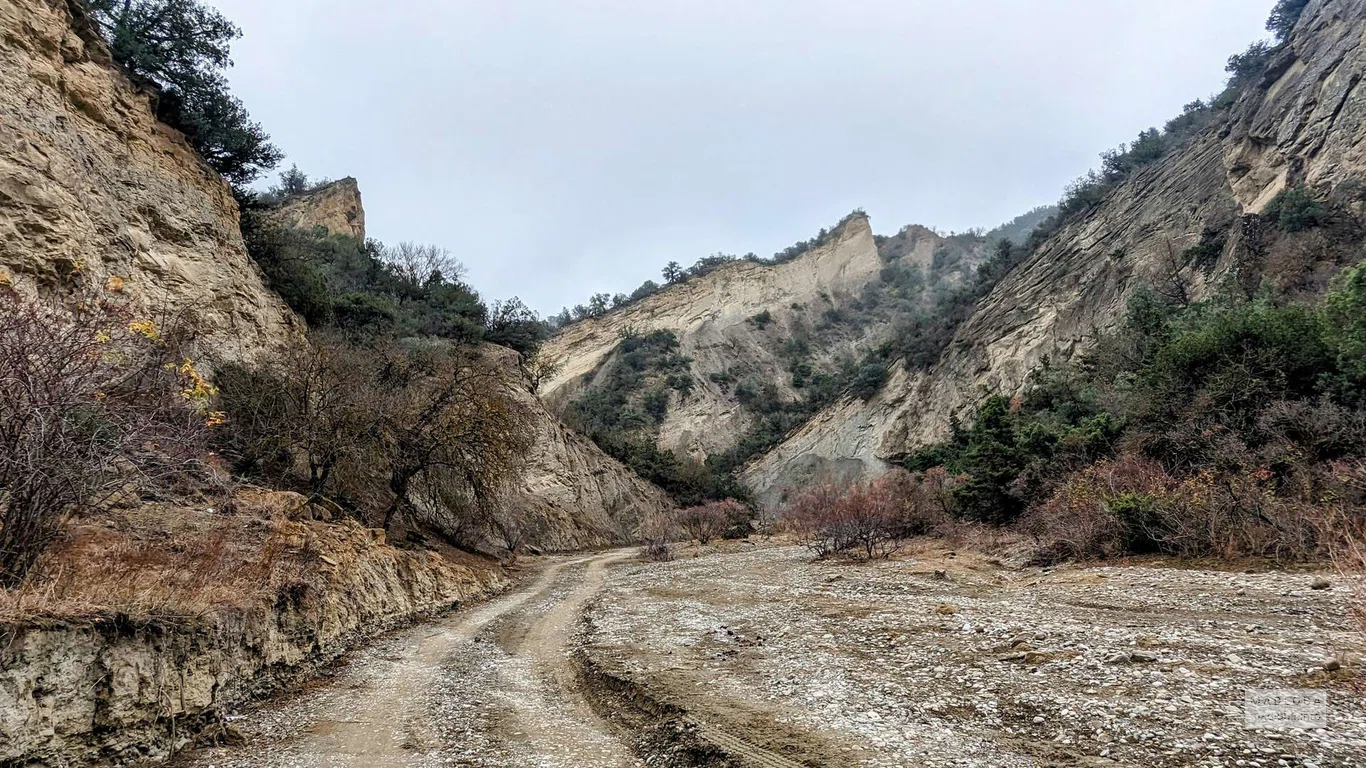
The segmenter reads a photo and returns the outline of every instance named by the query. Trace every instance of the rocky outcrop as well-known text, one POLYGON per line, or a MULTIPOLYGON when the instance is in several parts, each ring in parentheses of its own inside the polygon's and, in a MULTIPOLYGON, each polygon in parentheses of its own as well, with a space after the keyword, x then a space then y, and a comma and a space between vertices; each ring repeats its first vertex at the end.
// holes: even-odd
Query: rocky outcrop
POLYGON ((363 242, 366 238, 365 215, 357 179, 349 177, 322 186, 287 200, 270 214, 272 219, 283 226, 304 229, 322 228, 332 235, 343 235, 352 237, 363 242))
POLYGON ((825 410, 776 448, 745 467, 744 480, 765 502, 776 503, 790 487, 823 473, 851 476, 881 472, 916 448, 945 435, 950 416, 975 405, 984 390, 1017 393, 1045 356, 1064 361, 1089 348, 1099 333, 1114 326, 1135 289, 1178 279, 1196 299, 1233 268, 1247 245, 1241 215, 1259 212, 1281 189, 1303 183, 1329 193, 1366 179, 1366 102, 1358 85, 1366 69, 1366 0, 1311 0, 1289 44, 1280 52, 1264 80, 1244 93, 1226 120, 1123 183, 1095 210, 1066 224, 995 288, 961 327, 939 361, 925 372, 898 371, 879 396, 866 404, 847 400, 825 410), (1180 253, 1198 241, 1205 227, 1230 229, 1226 250, 1214 264, 1180 264, 1180 253))
MULTIPOLYGON (((557 376, 541 385, 541 396, 558 411, 585 387, 595 385, 594 377, 613 356, 624 331, 673 330, 680 341, 681 353, 692 358, 693 391, 686 399, 675 396, 658 434, 661 447, 701 457, 731 447, 748 425, 748 415, 727 389, 710 378, 736 369, 761 380, 781 385, 784 396, 793 397, 779 352, 785 329, 855 300, 861 287, 876 278, 883 265, 867 217, 858 214, 831 235, 828 242, 791 261, 774 266, 738 260, 700 278, 687 280, 601 317, 577 323, 556 334, 542 353, 563 366, 557 376), (751 319, 766 310, 772 319, 760 326, 751 319)), ((927 240, 921 254, 927 261, 934 245, 927 240)), ((843 349, 852 351, 857 340, 850 339, 843 349)), ((825 349, 825 356, 833 356, 839 349, 825 349)))
MULTIPOLYGON (((514 393, 531 417, 534 440, 512 499, 513 506, 528 523, 530 545, 545 551, 566 551, 634 542, 642 517, 672 509, 674 505, 665 493, 564 425, 532 392, 529 384, 521 376, 515 376, 514 393)), ((518 371, 518 353, 489 344, 488 348, 508 371, 518 371)))
POLYGON ((156 120, 148 98, 111 64, 106 50, 93 34, 78 34, 66 3, 49 0, 5 0, 0 3, 0 280, 36 290, 109 286, 150 311, 194 315, 207 346, 226 359, 250 359, 296 334, 299 323, 279 298, 265 287, 261 274, 246 253, 239 231, 237 207, 227 183, 202 161, 181 135, 156 120))
POLYGON ((58 766, 137 763, 162 760, 185 746, 244 702, 302 679, 367 637, 503 589, 507 583, 497 571, 475 571, 432 552, 401 550, 385 545, 383 533, 348 523, 339 526, 295 521, 292 536, 308 555, 297 580, 279 585, 274 594, 251 605, 225 609, 211 616, 173 620, 134 619, 113 614, 77 619, 18 620, 0 624, 0 764, 58 766))

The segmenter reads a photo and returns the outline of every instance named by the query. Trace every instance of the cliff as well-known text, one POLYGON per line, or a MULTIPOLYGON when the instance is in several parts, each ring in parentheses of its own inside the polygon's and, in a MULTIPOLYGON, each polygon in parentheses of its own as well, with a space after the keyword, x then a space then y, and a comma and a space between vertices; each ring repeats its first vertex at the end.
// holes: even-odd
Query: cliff
MULTIPOLYGON (((879 248, 866 215, 852 215, 821 244, 791 260, 776 265, 737 260, 706 274, 671 286, 602 317, 584 320, 562 330, 547 344, 544 354, 564 367, 542 386, 540 394, 559 413, 583 390, 604 385, 604 372, 616 357, 623 333, 671 330, 680 342, 679 352, 691 360, 692 389, 685 394, 674 393, 657 435, 659 447, 699 458, 731 448, 751 424, 752 416, 739 401, 734 384, 742 380, 776 385, 779 398, 793 401, 801 396, 790 375, 789 342, 799 339, 816 369, 852 364, 878 336, 877 324, 850 323, 833 319, 872 311, 865 300, 865 289, 878 282, 884 269, 892 262, 928 271, 938 251, 949 246, 948 241, 921 227, 909 227, 879 248)), ((980 253, 954 253, 967 269, 980 260, 980 253)))
POLYGON ((1366 0, 1311 0, 1294 32, 1261 81, 1244 92, 1228 116, 1182 148, 1131 177, 1089 213, 1066 223, 986 296, 936 364, 924 371, 908 372, 900 367, 883 391, 868 404, 847 399, 824 410, 775 449, 746 466, 743 480, 770 504, 779 501, 787 489, 821 473, 876 474, 920 446, 944 436, 951 416, 975 405, 984 390, 1018 393, 1044 357, 1065 361, 1090 348, 1099 333, 1115 326, 1136 289, 1178 278, 1197 299, 1260 247, 1256 215, 1279 191, 1302 184, 1339 197, 1366 178, 1366 103, 1358 86, 1366 69, 1366 0), (1173 261, 1197 241, 1206 227, 1229 230, 1226 246, 1214 263, 1194 264, 1173 261))
MULTIPOLYGON (((663 491, 640 477, 585 438, 568 428, 532 393, 528 382, 516 375, 515 395, 528 411, 533 425, 533 445, 512 498, 513 507, 528 521, 528 544, 544 551, 562 551, 600 547, 634 542, 641 517, 673 509, 674 505, 663 491)), ((518 369, 518 353, 489 344, 487 348, 510 372, 518 369)))
POLYGON ((366 240, 365 215, 360 190, 356 179, 349 177, 322 186, 284 201, 269 216, 283 226, 307 229, 320 227, 335 235, 346 235, 362 241, 366 240))
POLYGON ((237 207, 228 185, 191 150, 180 134, 157 121, 147 97, 109 62, 107 51, 93 35, 78 35, 66 3, 43 0, 6 0, 0 4, 0 281, 38 290, 79 285, 117 289, 142 306, 172 313, 193 312, 205 344, 226 359, 249 359, 297 334, 300 324, 281 300, 265 287, 262 276, 245 251, 239 229, 237 207))

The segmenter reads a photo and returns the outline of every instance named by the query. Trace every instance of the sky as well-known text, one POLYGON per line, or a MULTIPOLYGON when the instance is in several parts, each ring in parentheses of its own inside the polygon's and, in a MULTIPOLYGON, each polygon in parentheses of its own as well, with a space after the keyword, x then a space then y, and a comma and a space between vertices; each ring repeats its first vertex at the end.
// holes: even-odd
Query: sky
POLYGON ((235 46, 231 85, 289 158, 312 177, 358 178, 370 236, 386 242, 414 241, 446 247, 468 267, 468 281, 489 300, 518 296, 546 315, 598 292, 629 292, 673 259, 686 266, 713 252, 772 254, 863 207, 877 232, 890 234, 913 222, 948 232, 996 225, 1039 204, 1055 202, 1066 184, 1097 163, 1098 154, 1179 113, 1183 104, 1221 89, 1226 58, 1261 37, 1272 0, 453 0, 209 0, 245 31, 235 46))

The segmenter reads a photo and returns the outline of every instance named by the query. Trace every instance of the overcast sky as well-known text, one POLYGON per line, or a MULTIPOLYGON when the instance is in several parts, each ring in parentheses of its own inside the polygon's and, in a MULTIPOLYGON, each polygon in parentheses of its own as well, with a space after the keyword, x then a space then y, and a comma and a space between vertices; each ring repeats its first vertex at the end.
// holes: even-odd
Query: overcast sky
POLYGON ((594 291, 628 292, 673 259, 686 265, 712 252, 771 254, 862 206, 882 234, 915 222, 947 231, 994 225, 1039 204, 1056 201, 1064 184, 1095 164, 1098 153, 1174 116, 1185 103, 1220 89, 1226 57, 1260 37, 1272 0, 480 0, 210 0, 246 31, 234 50, 233 88, 289 157, 311 176, 358 177, 371 236, 387 242, 409 240, 444 245, 468 265, 470 281, 489 299, 519 295, 543 313, 581 301, 594 291))

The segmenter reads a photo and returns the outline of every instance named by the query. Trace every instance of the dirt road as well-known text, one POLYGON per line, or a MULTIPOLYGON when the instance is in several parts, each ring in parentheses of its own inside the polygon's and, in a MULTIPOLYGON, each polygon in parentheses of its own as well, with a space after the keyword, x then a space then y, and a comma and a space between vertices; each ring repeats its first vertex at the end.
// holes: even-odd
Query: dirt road
POLYGON ((246 747, 207 749, 190 757, 185 766, 295 766, 601 766, 605 768, 642 765, 587 704, 569 658, 583 605, 603 586, 605 566, 631 555, 625 551, 552 562, 533 584, 481 607, 394 636, 357 655, 334 680, 281 706, 265 707, 234 724, 249 738, 246 747))

